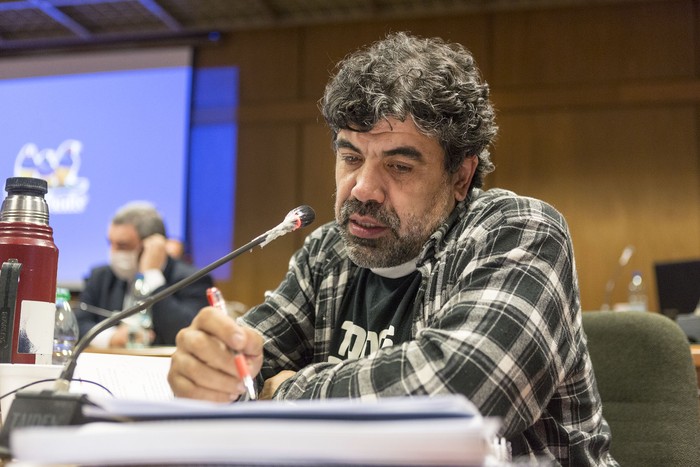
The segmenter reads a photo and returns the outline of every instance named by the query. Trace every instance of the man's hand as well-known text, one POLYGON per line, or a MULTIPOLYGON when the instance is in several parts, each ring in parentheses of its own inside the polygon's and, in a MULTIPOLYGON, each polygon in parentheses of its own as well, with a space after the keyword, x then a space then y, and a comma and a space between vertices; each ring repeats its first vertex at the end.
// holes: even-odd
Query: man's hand
MULTIPOLYGON (((121 323, 117 326, 109 341, 109 348, 125 348, 131 339, 131 332, 133 332, 129 325, 121 323)), ((140 329, 137 331, 140 335, 135 336, 135 343, 140 345, 147 346, 154 340, 155 334, 153 330, 149 329, 140 329)))
POLYGON ((124 324, 119 324, 115 329, 115 331, 112 335, 109 342, 109 347, 114 348, 125 348, 129 338, 129 327, 124 324))
POLYGON ((190 326, 181 330, 176 337, 176 350, 172 356, 168 380, 175 396, 207 400, 218 402, 225 402, 238 399, 246 390, 236 370, 232 350, 238 351, 245 356, 249 366, 251 376, 255 377, 260 370, 263 358, 263 338, 258 332, 252 329, 240 326, 233 320, 214 307, 204 307, 197 315, 190 326))
POLYGON ((167 256, 166 245, 167 240, 163 235, 155 234, 143 239, 143 249, 139 261, 139 271, 144 272, 153 269, 162 270, 166 263, 167 256))
POLYGON ((264 386, 262 391, 259 397, 261 399, 272 399, 274 394, 281 384, 289 378, 295 375, 297 373, 295 371, 287 370, 283 370, 274 376, 265 380, 264 386))

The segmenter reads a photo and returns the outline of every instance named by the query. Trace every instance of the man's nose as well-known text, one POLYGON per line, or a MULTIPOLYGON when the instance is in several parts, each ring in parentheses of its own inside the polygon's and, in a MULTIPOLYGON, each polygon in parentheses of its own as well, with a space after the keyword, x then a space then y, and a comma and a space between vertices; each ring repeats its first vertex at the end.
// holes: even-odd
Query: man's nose
POLYGON ((385 199, 385 182, 379 169, 367 164, 356 172, 355 183, 351 192, 351 195, 364 203, 372 201, 382 204, 385 199))

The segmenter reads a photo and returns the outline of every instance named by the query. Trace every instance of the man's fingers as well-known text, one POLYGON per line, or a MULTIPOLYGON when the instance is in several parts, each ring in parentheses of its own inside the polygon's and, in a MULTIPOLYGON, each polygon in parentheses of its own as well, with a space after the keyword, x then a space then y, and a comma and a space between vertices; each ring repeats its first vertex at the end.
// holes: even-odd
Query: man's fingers
POLYGON ((172 356, 170 369, 168 375, 168 381, 175 396, 207 400, 219 402, 228 402, 238 399, 245 389, 238 377, 215 368, 199 360, 192 355, 182 351, 176 351, 172 356))
POLYGON ((140 269, 142 272, 150 269, 161 269, 165 263, 167 255, 166 246, 166 238, 159 234, 155 234, 147 237, 143 240, 143 252, 140 259, 140 269))
POLYGON ((252 329, 239 326, 235 321, 214 307, 204 307, 198 314, 189 326, 181 330, 176 337, 177 349, 171 358, 171 366, 168 375, 168 381, 176 396, 215 401, 229 401, 237 399, 246 389, 237 373, 233 349, 244 354, 252 375, 256 375, 262 364, 262 353, 263 340, 261 335, 252 329))
POLYGON ((219 339, 230 348, 239 349, 244 341, 242 328, 232 319, 215 307, 204 307, 196 316, 192 322, 190 328, 194 328, 219 339))
MULTIPOLYGON (((244 354, 248 357, 254 359, 258 357, 262 358, 263 338, 256 330, 238 325, 235 320, 214 307, 204 307, 194 319, 189 329, 196 329, 201 331, 220 340, 230 349, 244 354)), ((185 344, 193 346, 203 344, 193 340, 193 342, 185 344)), ((176 344, 180 347, 180 341, 176 344)), ((187 337, 194 339, 194 336, 187 337)))
MULTIPOLYGON (((177 350, 173 357, 178 354, 185 354, 191 356, 199 363, 231 375, 235 375, 235 365, 233 356, 227 345, 219 337, 211 335, 204 330, 193 327, 189 327, 180 331, 176 337, 177 350)), ((195 363, 185 360, 184 364, 187 364, 187 369, 193 368, 195 363)))

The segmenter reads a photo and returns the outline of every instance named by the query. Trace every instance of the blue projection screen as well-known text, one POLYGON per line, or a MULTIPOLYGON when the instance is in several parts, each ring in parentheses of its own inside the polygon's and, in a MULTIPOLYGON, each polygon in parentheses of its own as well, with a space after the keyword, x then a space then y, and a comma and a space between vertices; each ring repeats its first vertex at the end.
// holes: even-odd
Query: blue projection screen
POLYGON ((169 48, 75 54, 64 56, 0 59, 0 179, 3 191, 6 178, 14 176, 32 176, 47 179, 50 188, 47 197, 55 242, 59 249, 58 284, 78 291, 92 266, 106 263, 108 248, 106 234, 109 222, 116 209, 128 201, 145 200, 154 203, 164 217, 169 236, 184 240, 190 100, 192 75, 190 48, 169 48))

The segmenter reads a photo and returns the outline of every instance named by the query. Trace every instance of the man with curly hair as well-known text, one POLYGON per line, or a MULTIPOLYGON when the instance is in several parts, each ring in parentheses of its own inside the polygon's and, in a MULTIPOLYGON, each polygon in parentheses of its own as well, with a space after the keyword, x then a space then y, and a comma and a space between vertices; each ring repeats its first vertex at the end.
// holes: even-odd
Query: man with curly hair
POLYGON ((244 392, 228 349, 244 353, 265 397, 282 400, 338 397, 365 400, 397 396, 462 394, 476 404, 482 414, 503 419, 502 435, 511 443, 513 454, 568 465, 616 465, 608 452, 610 438, 582 328, 579 295, 572 244, 565 219, 548 204, 501 189, 482 190, 484 176, 494 169, 487 149, 498 132, 488 90, 471 55, 462 45, 397 33, 341 60, 319 104, 330 128, 336 160, 335 220, 315 230, 291 259, 288 274, 277 289, 236 323, 206 307, 179 336, 168 379, 175 395, 218 401, 235 400, 244 392))

